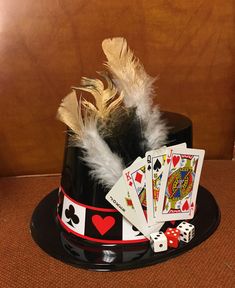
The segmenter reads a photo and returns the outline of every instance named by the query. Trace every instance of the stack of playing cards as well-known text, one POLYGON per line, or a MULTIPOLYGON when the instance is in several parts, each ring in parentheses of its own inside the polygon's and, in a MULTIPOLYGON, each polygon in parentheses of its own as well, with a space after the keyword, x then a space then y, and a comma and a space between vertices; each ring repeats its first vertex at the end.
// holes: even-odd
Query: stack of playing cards
POLYGON ((166 221, 183 220, 192 219, 194 216, 197 193, 205 150, 191 149, 187 148, 185 143, 177 145, 168 147, 163 147, 157 150, 147 152, 144 158, 139 157, 127 168, 123 172, 122 176, 113 187, 106 196, 107 200, 133 225, 146 237, 149 238, 151 233, 159 231, 166 221))

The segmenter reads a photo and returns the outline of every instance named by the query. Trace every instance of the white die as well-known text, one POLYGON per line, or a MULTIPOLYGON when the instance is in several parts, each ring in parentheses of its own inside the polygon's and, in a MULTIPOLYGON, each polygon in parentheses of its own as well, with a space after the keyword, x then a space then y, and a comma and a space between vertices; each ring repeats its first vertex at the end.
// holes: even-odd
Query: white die
POLYGON ((190 242, 193 237, 194 237, 195 233, 195 226, 192 224, 188 223, 184 221, 180 223, 177 227, 177 228, 180 232, 180 240, 187 243, 190 242))
POLYGON ((160 232, 157 232, 150 234, 150 243, 151 247, 154 252, 159 252, 166 251, 168 247, 167 246, 167 238, 163 232, 162 231, 158 231, 160 232))

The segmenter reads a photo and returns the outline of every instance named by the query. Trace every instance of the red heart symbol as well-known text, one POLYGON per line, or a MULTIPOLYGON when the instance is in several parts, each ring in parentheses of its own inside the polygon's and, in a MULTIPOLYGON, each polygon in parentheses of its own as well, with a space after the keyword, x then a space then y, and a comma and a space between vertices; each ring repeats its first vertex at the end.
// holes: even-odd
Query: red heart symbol
POLYGON ((182 211, 186 211, 189 210, 189 205, 187 200, 186 200, 182 207, 182 211))
POLYGON ((170 157, 168 157, 167 159, 167 163, 168 165, 170 161, 170 157))
POLYGON ((92 222, 101 235, 103 235, 109 230, 110 230, 115 223, 115 219, 111 216, 107 216, 104 218, 103 218, 99 215, 93 215, 92 218, 92 222))
POLYGON ((180 156, 173 156, 173 160, 171 161, 173 161, 173 165, 176 166, 180 159, 180 156))

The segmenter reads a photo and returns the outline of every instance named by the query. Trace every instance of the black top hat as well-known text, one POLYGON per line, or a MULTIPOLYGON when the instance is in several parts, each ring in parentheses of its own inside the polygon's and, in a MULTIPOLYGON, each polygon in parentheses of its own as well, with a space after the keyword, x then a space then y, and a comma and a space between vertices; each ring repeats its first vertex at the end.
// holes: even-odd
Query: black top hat
POLYGON ((162 254, 154 255, 146 238, 116 210, 105 200, 105 196, 121 175, 124 168, 129 165, 139 156, 144 156, 146 151, 158 148, 163 144, 173 145, 186 142, 188 147, 192 147, 192 123, 187 117, 171 112, 165 112, 161 113, 157 107, 152 107, 153 84, 154 79, 150 77, 128 47, 125 39, 121 38, 105 39, 102 44, 104 52, 108 60, 106 64, 111 75, 111 79, 106 73, 99 73, 107 80, 107 89, 99 79, 82 78, 81 87, 73 88, 89 92, 95 97, 95 104, 83 99, 78 103, 75 91, 69 94, 62 103, 58 111, 58 118, 68 125, 68 136, 66 146, 60 187, 43 199, 35 210, 32 218, 31 227, 32 235, 41 248, 51 255, 65 262, 81 267, 105 271, 110 270, 138 267, 162 261, 172 256, 177 255, 200 243, 214 231, 219 222, 219 210, 212 196, 205 190, 202 198, 199 193, 200 208, 195 218, 197 222, 198 236, 188 245, 181 244, 180 248, 174 251, 170 250, 162 254), (211 210, 206 209, 205 203, 210 203, 211 210))
MULTIPOLYGON (((32 235, 37 244, 46 252, 50 255, 64 262, 75 266, 98 271, 108 271, 137 268, 164 261, 170 258, 185 252, 197 245, 210 236, 217 227, 220 220, 220 214, 218 206, 210 193, 205 189, 200 186, 197 204, 198 208, 193 224, 196 225, 197 233, 193 241, 186 245, 181 243, 180 247, 159 254, 154 254, 145 238, 132 226, 116 211, 110 207, 108 202, 104 199, 107 190, 95 181, 89 174, 89 168, 81 160, 81 151, 79 148, 66 146, 65 150, 64 163, 61 180, 61 187, 53 191, 41 201, 34 211, 31 222, 31 229, 32 235), (115 225, 113 224, 111 216, 115 219, 115 225), (86 219, 82 216, 86 210, 86 219), (83 229, 78 228, 82 224, 83 229)), ((164 111, 163 116, 171 127, 168 139, 172 145, 186 142, 188 147, 191 147, 192 141, 192 126, 191 122, 187 117, 174 113, 164 111)))
MULTIPOLYGON (((122 217, 120 213, 111 206, 105 197, 109 189, 106 188, 90 175, 90 168, 83 160, 83 152, 80 148, 74 147, 70 147, 66 145, 59 197, 58 214, 57 216, 62 227, 68 232, 79 238, 104 244, 121 244, 145 242, 146 238, 134 227, 122 217)), ((140 130, 138 121, 128 122, 130 124, 114 139, 106 139, 111 147, 111 150, 120 154, 127 166, 139 156, 144 156, 145 153, 144 148, 139 145, 141 139, 138 132, 140 130)), ((192 123, 187 117, 171 112, 164 112, 163 117, 171 128, 167 141, 170 145, 174 145, 185 142, 189 148, 192 144, 192 123)))

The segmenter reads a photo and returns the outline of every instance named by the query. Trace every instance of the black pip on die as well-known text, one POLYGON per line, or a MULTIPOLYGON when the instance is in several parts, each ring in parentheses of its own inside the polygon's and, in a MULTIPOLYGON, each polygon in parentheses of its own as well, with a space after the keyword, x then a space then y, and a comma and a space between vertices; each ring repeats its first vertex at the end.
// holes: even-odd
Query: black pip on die
POLYGON ((167 244, 167 238, 162 231, 158 231, 160 232, 152 233, 150 235, 150 242, 151 248, 152 248, 154 252, 159 252, 166 251, 168 247, 167 244))
POLYGON ((193 237, 194 237, 195 233, 195 228, 193 224, 188 223, 184 221, 180 223, 177 227, 177 228, 180 232, 180 240, 187 243, 190 242, 193 237))

